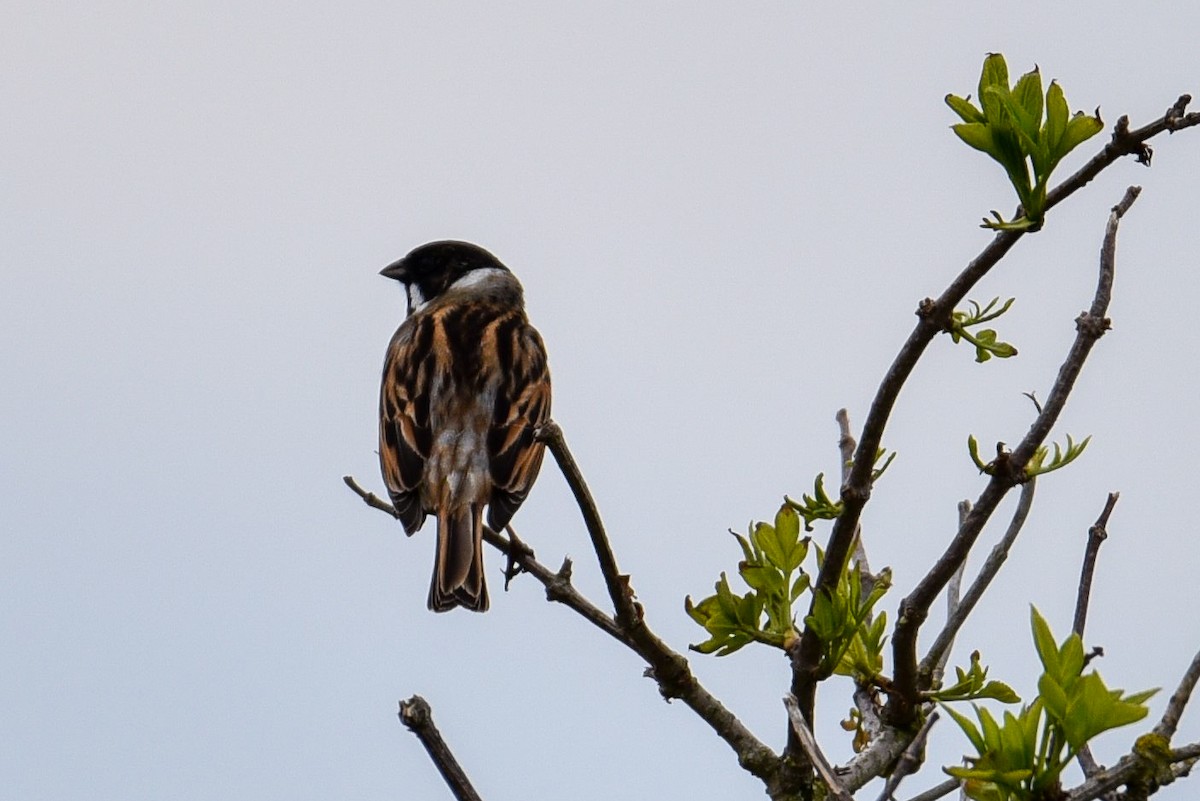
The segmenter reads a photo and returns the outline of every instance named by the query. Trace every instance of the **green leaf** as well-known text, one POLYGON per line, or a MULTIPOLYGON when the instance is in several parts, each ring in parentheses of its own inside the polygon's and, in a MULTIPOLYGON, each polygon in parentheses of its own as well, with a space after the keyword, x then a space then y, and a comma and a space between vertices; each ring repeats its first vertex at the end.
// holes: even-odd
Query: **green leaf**
POLYGON ((806 573, 801 573, 797 578, 793 584, 790 593, 790 600, 793 602, 803 594, 808 588, 810 584, 810 576, 806 573))
POLYGON ((951 126, 952 130, 968 145, 989 155, 999 161, 1003 158, 1001 151, 994 138, 992 127, 985 123, 959 123, 951 126))
POLYGON ((1064 686, 1068 686, 1081 675, 1085 662, 1084 650, 1080 637, 1073 632, 1064 643, 1059 652, 1060 668, 1059 680, 1064 686))
POLYGON ((959 97, 949 93, 945 98, 945 101, 950 108, 957 113, 964 122, 969 123, 982 123, 986 121, 984 114, 970 102, 968 98, 959 97))
POLYGON ((1052 81, 1046 95, 1046 119, 1042 139, 1050 154, 1058 154, 1059 144, 1066 129, 1069 116, 1069 109, 1063 91, 1056 81, 1052 81))
POLYGON ((1061 723, 1067 717, 1068 698, 1062 686, 1051 676, 1047 673, 1043 673, 1038 682, 1039 694, 1048 715, 1054 720, 1061 723))
POLYGON ((982 754, 987 750, 983 737, 978 727, 965 715, 956 711, 944 703, 941 703, 942 707, 960 727, 971 742, 977 753, 982 754))
POLYGON ((1000 681, 993 680, 984 685, 974 696, 976 698, 991 698, 1005 704, 1019 703, 1021 699, 1010 686, 1000 681))
POLYGON ((980 457, 978 447, 978 442, 973 435, 969 435, 968 440, 968 450, 972 460, 981 473, 987 473, 989 469, 987 463, 980 457))
POLYGON ((1009 84, 1006 62, 1002 54, 992 53, 985 58, 978 88, 978 93, 985 117, 989 123, 994 124, 1001 120, 1002 106, 997 95, 987 93, 988 88, 1002 89, 1008 92, 1009 84))
POLYGON ((1035 119, 1030 117, 1027 111, 1012 93, 1006 89, 1002 90, 995 88, 989 90, 997 95, 1009 117, 1009 123, 1007 127, 1020 143, 1020 153, 1015 155, 1019 155, 1022 159, 1026 155, 1037 153, 1040 149, 1038 141, 1039 134, 1040 118, 1035 119))
POLYGON ((708 598, 703 600, 700 605, 694 605, 690 596, 685 596, 685 611, 694 621, 704 627, 707 620, 711 615, 711 611, 704 610, 704 605, 714 599, 708 598))
POLYGON ((750 637, 741 634, 732 635, 726 640, 724 645, 716 652, 716 656, 726 656, 731 654, 753 641, 750 637))
POLYGON ((761 522, 755 526, 751 541, 761 550, 768 561, 777 568, 783 569, 787 559, 776 529, 769 524, 761 522))
POLYGON ((733 594, 729 586, 726 574, 722 572, 718 581, 715 586, 716 591, 715 595, 721 614, 729 620, 736 620, 737 616, 736 598, 733 594))
POLYGON ((1031 616, 1035 645, 1038 654, 1046 673, 1054 677, 1061 675, 1059 663, 1059 651, 1048 625, 1035 607, 1031 606, 1031 616))
MULTIPOLYGON (((1032 752, 1026 753, 1025 741, 1023 737, 1023 732, 1018 720, 1012 713, 1006 711, 1003 717, 1004 723, 1000 731, 1001 750, 1003 754, 1003 763, 1010 766, 1026 765, 1032 763, 1032 752)), ((1019 782, 1029 775, 1026 769, 1021 769, 1027 774, 1015 780, 1019 782)), ((1012 781, 1011 777, 1006 775, 1005 783, 1012 781)))
POLYGON ((1154 688, 1149 690, 1144 691, 1125 696, 1123 700, 1127 703, 1136 704, 1142 704, 1159 692, 1161 688, 1154 688))
POLYGON ((1040 70, 1036 67, 1023 75, 1017 82, 1012 91, 1013 98, 1023 110, 1025 118, 1032 124, 1026 129, 1026 133, 1033 139, 1039 138, 1041 121, 1043 112, 1043 97, 1040 70))
POLYGON ((778 569, 769 565, 755 565, 744 561, 739 563, 739 573, 748 586, 757 591, 771 595, 782 595, 784 587, 784 577, 778 569))
POLYGON ((776 514, 775 525, 782 561, 777 565, 787 573, 798 568, 803 561, 807 553, 807 543, 800 538, 800 519, 796 510, 784 503, 776 514))
POLYGON ((1067 125, 1054 153, 1056 162, 1066 155, 1078 145, 1100 132, 1103 127, 1103 123, 1098 114, 1094 116, 1087 115, 1082 112, 1076 112, 1067 125))
POLYGON ((734 536, 738 542, 743 552, 745 560, 751 562, 758 561, 757 556, 751 548, 749 541, 744 537, 730 530, 730 534, 734 536))
POLYGON ((976 707, 976 711, 982 728, 984 739, 987 744, 989 750, 999 750, 1001 745, 1001 732, 998 724, 990 712, 986 707, 976 707))

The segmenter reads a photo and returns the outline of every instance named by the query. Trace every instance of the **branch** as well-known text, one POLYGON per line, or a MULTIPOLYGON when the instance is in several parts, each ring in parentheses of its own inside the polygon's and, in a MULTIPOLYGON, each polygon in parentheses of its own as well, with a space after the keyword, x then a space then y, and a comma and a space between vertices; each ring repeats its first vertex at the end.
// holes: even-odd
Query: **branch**
MULTIPOLYGON (((1106 525, 1119 497, 1119 492, 1109 493, 1105 506, 1097 520, 1089 529, 1079 584, 1072 631, 1082 639, 1084 633, 1094 571, 1100 547, 1107 537, 1106 525)), ((1085 743, 1078 751, 1077 760, 1085 776, 1090 777, 1100 772, 1101 766, 1096 762, 1089 745, 1085 743)))
MULTIPOLYGON (((624 643, 625 637, 612 618, 576 590, 571 582, 572 564, 569 558, 564 560, 562 567, 556 572, 537 561, 533 551, 514 536, 512 541, 484 525, 483 532, 484 540, 507 556, 520 570, 533 576, 546 588, 547 600, 564 604, 609 635, 624 643)), ((361 487, 352 476, 343 476, 344 483, 370 506, 395 517, 396 513, 392 506, 361 487)))
POLYGON ((908 801, 936 801, 952 792, 960 787, 960 781, 956 779, 950 779, 913 797, 908 801))
MULTIPOLYGON (((917 669, 921 685, 932 687, 940 664, 943 664, 956 635, 1006 560, 1012 546, 1024 525, 1032 505, 1037 479, 1031 479, 1024 484, 1015 511, 1003 538, 993 548, 970 587, 948 618, 943 628, 917 669)), ((965 566, 965 557, 959 567, 965 566)))
MULTIPOLYGON (((861 434, 850 475, 841 488, 843 511, 835 522, 826 549, 826 557, 812 594, 833 588, 845 565, 863 509, 870 497, 872 468, 887 423, 901 389, 931 340, 948 325, 953 309, 1016 243, 1024 232, 999 232, 979 255, 965 268, 935 302, 928 299, 920 304, 917 324, 891 365, 875 395, 861 434)), ((1135 131, 1129 131, 1127 116, 1118 121, 1112 141, 1078 171, 1047 194, 1046 210, 1050 209, 1084 186, 1104 169, 1124 155, 1135 153, 1141 163, 1149 163, 1150 150, 1145 141, 1166 130, 1174 131, 1200 124, 1200 113, 1184 113, 1191 96, 1183 95, 1162 117, 1135 131)), ((799 649, 795 671, 799 676, 792 689, 807 719, 812 717, 821 647, 814 631, 805 629, 799 649)))
POLYGON ((773 795, 792 780, 785 763, 760 741, 714 696, 703 687, 691 672, 686 658, 667 646, 647 625, 640 605, 635 603, 628 576, 620 574, 598 510, 580 470, 566 444, 561 428, 551 420, 538 430, 536 437, 547 444, 575 496, 598 559, 605 582, 616 611, 615 620, 622 642, 641 656, 649 665, 647 675, 655 680, 664 699, 679 698, 705 721, 738 755, 739 764, 766 784, 768 793, 773 795))
MULTIPOLYGON (((847 410, 843 408, 836 413, 835 418, 839 427, 839 438, 838 445, 841 458, 841 481, 843 485, 849 478, 856 445, 851 429, 847 410)), ((855 541, 854 558, 862 568, 862 591, 865 598, 873 589, 876 578, 871 573, 859 525, 855 533, 855 541)))
POLYGON ((1119 492, 1112 492, 1108 496, 1105 506, 1095 523, 1088 530, 1088 540, 1085 551, 1074 616, 1073 631, 1082 638, 1085 627, 1094 570, 1100 547, 1107 537, 1107 522, 1119 498, 1119 492))
MULTIPOLYGON (((507 538, 485 527, 484 540, 507 555, 521 570, 530 574, 546 588, 547 600, 562 603, 642 657, 650 666, 646 674, 656 681, 664 699, 679 698, 701 718, 736 753, 740 765, 764 782, 769 793, 792 779, 781 759, 756 737, 714 696, 703 687, 691 672, 687 660, 660 640, 648 627, 628 594, 630 608, 635 609, 635 618, 630 624, 611 617, 579 593, 570 581, 572 565, 568 559, 556 573, 537 561, 533 551, 514 537, 507 538)), ((600 542, 599 550, 607 552, 607 557, 601 556, 602 566, 607 561, 616 577, 616 564, 594 504, 558 426, 552 423, 548 442, 560 465, 570 465, 563 470, 575 493, 594 543, 600 542)), ((344 476, 344 483, 370 506, 395 517, 393 507, 364 489, 351 476, 344 476)), ((623 587, 628 588, 628 578, 618 576, 623 587)))
MULTIPOLYGON (((928 688, 920 686, 916 650, 917 633, 933 601, 973 546, 981 530, 1010 488, 1026 480, 1024 467, 1045 440, 1061 413, 1086 360, 1094 345, 1111 325, 1105 315, 1110 301, 1115 269, 1116 236, 1120 220, 1138 196, 1140 187, 1130 187, 1110 215, 1101 252, 1098 285, 1090 308, 1076 319, 1076 336, 1046 401, 1024 438, 1011 454, 1003 453, 994 461, 992 478, 975 503, 970 514, 939 560, 908 597, 902 600, 893 638, 894 692, 889 695, 889 723, 901 727, 910 724, 916 712, 919 691, 928 688)), ((824 567, 830 566, 828 554, 824 567)))
POLYGON ((371 507, 384 512, 398 519, 398 515, 394 507, 389 503, 381 499, 373 493, 369 492, 362 488, 352 476, 347 475, 342 477, 345 484, 371 507))
POLYGON ((916 773, 923 764, 925 757, 925 749, 929 734, 933 726, 939 719, 937 712, 932 712, 926 718, 916 735, 897 761, 891 773, 886 779, 884 788, 877 801, 894 801, 894 793, 905 778, 916 773))
POLYGON ((547 445, 575 497, 598 559, 608 592, 616 610, 616 619, 622 627, 632 626, 640 618, 629 583, 629 577, 620 574, 615 557, 605 531, 598 509, 579 468, 567 446, 561 429, 554 421, 549 421, 536 431, 536 438, 547 445))
POLYGON ((812 733, 804 719, 794 697, 790 695, 783 698, 791 725, 809 758, 828 790, 828 796, 841 801, 853 801, 852 797, 841 784, 819 747, 812 733))
POLYGON ((1173 132, 1200 125, 1200 112, 1185 113, 1187 105, 1193 100, 1190 95, 1184 94, 1158 119, 1137 130, 1129 130, 1128 116, 1124 115, 1118 119, 1109 143, 1073 175, 1048 193, 1045 208, 1049 210, 1095 178, 1100 172, 1124 156, 1134 154, 1137 161, 1148 166, 1152 156, 1152 150, 1145 142, 1164 131, 1173 132))
MULTIPOLYGON (((1116 765, 1089 778, 1064 796, 1062 801, 1091 801, 1136 780, 1149 769, 1153 770, 1149 761, 1134 752, 1122 758, 1116 765)), ((1172 768, 1172 774, 1182 764, 1188 767, 1200 758, 1200 741, 1177 749, 1170 750, 1166 755, 1166 761, 1172 768)))
POLYGON ((1160 721, 1154 729, 1154 733, 1169 740, 1175 733, 1180 719, 1200 676, 1200 651, 1195 656, 1172 696, 1160 721))
POLYGON ((406 701, 401 701, 399 707, 399 719, 414 733, 426 749, 435 765, 458 801, 482 801, 433 722, 431 709, 428 703, 420 695, 415 695, 406 701))

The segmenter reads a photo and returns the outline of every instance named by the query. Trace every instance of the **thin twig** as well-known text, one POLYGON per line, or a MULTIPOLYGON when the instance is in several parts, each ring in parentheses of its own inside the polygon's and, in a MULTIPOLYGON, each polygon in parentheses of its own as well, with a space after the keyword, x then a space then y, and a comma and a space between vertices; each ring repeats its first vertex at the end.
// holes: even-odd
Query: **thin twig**
POLYGON ((458 801, 482 801, 433 722, 431 709, 428 703, 419 694, 399 704, 399 718, 417 737, 426 749, 435 765, 458 801))
POLYGON ((553 572, 536 560, 534 552, 522 543, 516 544, 485 525, 483 531, 484 540, 513 559, 522 571, 534 576, 545 587, 547 600, 564 604, 575 611, 598 628, 619 641, 625 642, 624 634, 611 616, 596 606, 576 589, 571 581, 573 565, 569 558, 565 558, 558 571, 553 572))
POLYGON ((960 781, 956 779, 949 779, 913 797, 908 801, 936 801, 952 792, 960 787, 960 781))
POLYGON ((1073 624, 1073 631, 1082 638, 1084 632, 1094 571, 1100 547, 1107 537, 1107 526, 1109 518, 1119 498, 1119 492, 1111 492, 1108 496, 1105 506, 1097 520, 1088 530, 1088 537, 1079 584, 1073 624))
MULTIPOLYGON (((835 585, 845 566, 863 509, 871 494, 873 464, 892 410, 902 388, 930 341, 947 326, 954 308, 1016 243, 1023 233, 1007 231, 997 234, 978 256, 965 268, 936 301, 926 300, 918 309, 918 322, 885 375, 872 402, 862 430, 849 479, 844 482, 841 492, 843 510, 834 524, 826 549, 826 558, 813 590, 826 592, 835 585)), ((1165 130, 1174 131, 1200 124, 1200 113, 1184 113, 1191 96, 1183 95, 1161 118, 1135 131, 1128 131, 1128 118, 1122 117, 1110 142, 1082 168, 1048 193, 1046 207, 1047 211, 1084 186, 1104 169, 1123 156, 1134 152, 1143 163, 1149 163, 1149 149, 1144 142, 1165 130)), ((812 716, 821 650, 819 637, 810 629, 805 629, 793 672, 799 677, 792 686, 807 720, 812 716)), ((899 716, 906 725, 913 713, 909 704, 899 716)))
MULTIPOLYGON (((1036 479, 1031 479, 1022 486, 1017 505, 1004 536, 992 549, 972 584, 955 609, 948 617, 944 626, 918 668, 922 686, 935 687, 939 664, 944 664, 957 633, 972 612, 978 602, 1005 562, 1013 544, 1021 531, 1030 511, 1035 493, 1036 479)), ((959 567, 965 565, 965 558, 959 567)))
MULTIPOLYGON (((1078 589, 1073 625, 1073 632, 1081 638, 1084 634, 1093 578, 1100 547, 1107 537, 1107 526, 1109 518, 1119 498, 1119 493, 1113 492, 1108 495, 1104 508, 1094 524, 1088 528, 1088 540, 1086 546, 1078 589)), ((1077 755, 1077 761, 1086 778, 1094 776, 1104 768, 1096 762, 1089 745, 1085 743, 1080 748, 1077 755)))
MULTIPOLYGON (((515 544, 506 537, 484 525, 483 539, 509 557, 522 571, 530 574, 544 586, 548 600, 566 605, 603 631, 619 641, 625 643, 625 636, 611 616, 600 609, 575 589, 571 581, 572 566, 570 559, 565 559, 562 567, 556 572, 537 561, 534 552, 522 543, 515 544)), ((345 484, 370 506, 396 518, 396 513, 391 505, 361 487, 352 476, 343 476, 345 484)))
POLYGON ((393 517, 398 519, 398 515, 394 507, 389 503, 381 499, 373 493, 369 492, 362 488, 352 476, 347 475, 343 477, 344 483, 371 507, 387 513, 393 517))
MULTIPOLYGON (((908 725, 915 715, 921 686, 916 653, 917 634, 934 600, 959 564, 966 557, 989 518, 1010 488, 1027 480, 1025 467, 1057 421, 1092 348, 1110 326, 1106 313, 1110 301, 1115 270, 1115 245, 1119 222, 1139 194, 1140 188, 1131 186, 1110 214, 1101 251, 1098 285, 1091 306, 1076 319, 1076 337, 1045 402, 1022 441, 1011 454, 1003 453, 994 460, 992 478, 977 500, 968 518, 935 565, 902 602, 893 638, 894 692, 889 695, 888 719, 892 725, 908 725)), ((828 554, 824 567, 830 566, 828 554)))
MULTIPOLYGON (((1131 753, 1122 758, 1117 764, 1087 779, 1064 796, 1063 801, 1091 801, 1113 791, 1134 780, 1146 771, 1150 766, 1145 758, 1135 753, 1131 753)), ((1194 764, 1200 757, 1200 741, 1170 751, 1166 756, 1166 761, 1170 766, 1194 764)))
MULTIPOLYGON (((855 450, 856 442, 851 430, 849 417, 847 409, 843 408, 836 413, 836 418, 839 428, 839 438, 838 445, 841 458, 841 483, 845 484, 849 477, 855 450)), ((853 558, 861 567, 862 593, 863 597, 868 596, 873 589, 876 578, 871 572, 864 544, 860 525, 856 531, 854 554, 853 558)))
MULTIPOLYGON (((562 569, 556 572, 537 561, 532 550, 484 527, 484 540, 506 554, 525 572, 529 573, 545 587, 548 600, 564 604, 641 656, 650 666, 646 674, 656 681, 664 698, 679 698, 701 718, 737 755, 739 763, 749 772, 763 781, 770 793, 793 779, 791 771, 773 751, 754 736, 750 730, 696 679, 684 657, 670 648, 649 629, 639 612, 631 625, 622 623, 606 614, 576 590, 571 582, 571 562, 565 559, 562 569)), ((365 490, 352 477, 346 476, 344 482, 370 506, 395 517, 395 510, 388 504, 365 490)), ((576 494, 586 521, 590 518, 603 542, 608 543, 590 495, 583 484, 581 493, 576 494)), ((566 463, 572 465, 576 476, 582 480, 565 444, 561 431, 555 424, 557 446, 564 455, 566 463)), ((553 438, 550 442, 553 453, 556 446, 553 438)), ((610 564, 615 568, 615 557, 610 564)))
POLYGON ((639 604, 635 603, 628 576, 620 573, 597 507, 578 466, 570 452, 561 428, 551 420, 539 429, 536 437, 546 443, 574 494, 596 553, 607 588, 616 610, 615 621, 623 635, 622 641, 650 664, 646 674, 656 681, 664 699, 679 698, 701 717, 737 754, 741 765, 765 782, 769 794, 792 781, 791 768, 760 741, 714 696, 702 687, 691 671, 686 659, 668 646, 648 627, 639 604))
POLYGON ((916 773, 924 763, 926 743, 932 727, 939 719, 939 715, 935 711, 927 716, 920 729, 909 745, 897 761, 892 773, 887 777, 884 788, 877 801, 894 801, 894 795, 900 784, 905 778, 916 773))
POLYGON ((851 796, 841 784, 821 750, 802 715, 795 698, 789 694, 783 698, 790 722, 811 762, 828 790, 828 796, 842 801, 853 801, 851 796))
POLYGON ((567 446, 561 429, 554 421, 549 421, 536 432, 537 439, 546 443, 575 497, 598 559, 603 577, 615 610, 617 623, 624 627, 634 625, 640 616, 634 602, 628 576, 621 575, 598 509, 582 474, 567 446))
POLYGON ((1154 733, 1169 740, 1175 733, 1182 714, 1190 699, 1197 682, 1200 678, 1200 652, 1197 652, 1168 703, 1160 722, 1155 726, 1154 733))
MULTIPOLYGON (((952 621, 961 606, 961 586, 967 563, 965 558, 950 579, 947 586, 947 606, 946 621, 952 621)), ((941 654, 936 660, 932 667, 932 672, 929 682, 930 687, 940 687, 953 645, 955 636, 952 632, 948 641, 944 646, 941 654)), ((958 505, 958 526, 961 527, 970 513, 972 506, 969 500, 961 500, 958 505)))

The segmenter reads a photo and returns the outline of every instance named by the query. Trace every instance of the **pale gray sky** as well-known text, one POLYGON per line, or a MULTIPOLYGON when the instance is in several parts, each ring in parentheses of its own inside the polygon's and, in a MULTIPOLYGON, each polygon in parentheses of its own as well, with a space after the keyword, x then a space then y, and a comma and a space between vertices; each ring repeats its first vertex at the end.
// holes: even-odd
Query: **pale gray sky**
MULTIPOLYGON (((772 515, 782 494, 808 491, 815 472, 837 473, 835 409, 847 405, 856 424, 912 322, 917 301, 938 291, 989 239, 978 218, 1015 203, 998 167, 956 141, 943 95, 973 92, 984 53, 1004 52, 1015 74, 1037 63, 1077 107, 1144 122, 1199 85, 1195 6, 1177 1, 1132 14, 1127 3, 887 4, 443 3, 66 5, 10 0, 0 12, 0 265, 0 527, 0 799, 447 799, 427 755, 395 718, 396 700, 421 692, 485 798, 760 798, 761 788, 686 707, 662 703, 637 660, 522 580, 502 594, 492 552, 493 611, 436 616, 425 610, 432 532, 405 539, 398 524, 360 504, 339 481, 348 472, 378 490, 374 411, 383 348, 403 313, 403 296, 376 271, 424 240, 449 237, 479 241, 514 268, 551 353, 556 411, 654 626, 676 648, 703 638, 681 609, 684 595, 703 596, 739 554, 726 529, 772 515)), ((976 366, 968 349, 937 340, 899 401, 885 444, 900 452, 863 519, 873 563, 895 568, 889 614, 953 533, 954 505, 984 486, 964 452, 967 435, 1016 443, 1032 416, 1022 391, 1046 392, 1092 291, 1106 212, 1131 182, 1146 188, 1122 228, 1112 332, 1097 347, 1055 436, 1094 434, 1093 446, 1071 470, 1047 478, 1013 558, 960 641, 956 661, 978 647, 994 674, 1032 696, 1036 674, 1026 611, 1035 602, 1062 636, 1068 629, 1084 535, 1111 489, 1123 492, 1101 558, 1087 640, 1106 649, 1099 669, 1113 687, 1173 687, 1200 642, 1192 588, 1200 558, 1191 481, 1199 439, 1193 353, 1200 133, 1158 138, 1153 170, 1124 161, 1053 213, 1044 231, 1023 240, 973 297, 1018 296, 1000 330, 1022 350, 1018 359, 976 366)), ((773 747, 782 743, 787 666, 778 654, 751 648, 725 659, 692 658, 697 675, 773 747)), ((603 590, 566 485, 550 463, 515 524, 548 564, 573 555, 580 587, 599 600, 603 590)), ((838 760, 850 752, 836 721, 850 705, 843 686, 822 690, 820 733, 838 760)), ((936 760, 955 760, 966 744, 947 721, 935 731, 936 760)), ((1113 762, 1141 728, 1102 737, 1097 757, 1113 762)), ((1179 737, 1200 739, 1200 710, 1191 710, 1179 737)), ((1069 171, 1103 143, 1101 136, 1067 160, 1069 171)), ((1157 797, 1182 800, 1197 791, 1185 784, 1157 797)), ((942 779, 930 770, 901 796, 942 779)))

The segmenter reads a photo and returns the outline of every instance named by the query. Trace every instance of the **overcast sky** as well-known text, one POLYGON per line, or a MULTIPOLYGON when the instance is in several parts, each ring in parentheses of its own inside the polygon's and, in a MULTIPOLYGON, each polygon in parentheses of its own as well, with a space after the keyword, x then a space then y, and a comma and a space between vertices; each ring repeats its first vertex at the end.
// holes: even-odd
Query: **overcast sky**
MULTIPOLYGON (((815 473, 837 474, 835 411, 845 405, 858 424, 922 297, 936 293, 989 241, 979 217, 1016 204, 999 168, 955 139, 943 95, 973 93, 984 54, 1003 51, 1016 74, 1038 64, 1078 108, 1144 123, 1200 84, 1196 7, 1179 1, 1134 14, 1127 3, 892 4, 442 3, 6 3, 0 13, 0 472, 0 799, 448 799, 420 744, 396 719, 396 701, 420 692, 485 799, 761 798, 761 786, 682 704, 665 705, 637 659, 521 579, 503 594, 496 553, 487 554, 494 599, 488 615, 426 612, 433 528, 407 540, 396 522, 366 507, 340 483, 347 472, 378 492, 376 400, 384 346, 405 312, 401 292, 377 270, 428 239, 465 238, 490 248, 519 275, 551 356, 557 418, 600 503, 618 555, 658 632, 677 649, 704 638, 682 610, 739 557, 727 529, 772 516, 782 495, 809 491, 815 473)), ((1110 489, 1122 492, 1100 560, 1086 644, 1106 649, 1098 668, 1112 687, 1168 689, 1150 703, 1155 717, 1200 643, 1193 588, 1200 555, 1195 516, 1195 255, 1200 249, 1200 130, 1157 139, 1152 170, 1124 160, 1053 212, 1043 232, 1025 238, 971 297, 1018 297, 999 329, 1021 356, 978 366, 969 348, 935 340, 899 401, 884 443, 900 453, 863 517, 872 564, 895 569, 889 616, 953 534, 956 502, 985 486, 965 453, 966 436, 1017 443, 1033 417, 1025 390, 1045 395, 1092 293, 1106 213, 1132 182, 1145 189, 1122 226, 1111 334, 1100 340, 1054 436, 1095 437, 1079 463, 1040 482, 1035 509, 1009 564, 958 643, 956 663, 978 648, 996 676, 1032 698, 1038 671, 1027 627, 1031 602, 1066 636, 1084 540, 1110 489)), ((692 657, 698 676, 774 748, 782 745, 787 667, 779 653, 751 647, 729 658, 692 657)), ((578 586, 600 601, 603 589, 567 487, 550 460, 514 524, 547 564, 574 556, 578 586)), ((832 684, 819 697, 820 734, 835 760, 848 758, 847 686, 832 684)), ((955 761, 967 745, 947 720, 935 729, 935 762, 955 761)), ((1111 765, 1149 723, 1103 736, 1096 757, 1111 765)), ((1200 740, 1200 709, 1190 710, 1178 742, 1200 740)), ((943 778, 934 768, 904 786, 903 798, 943 778)), ((1067 172, 1102 145, 1107 132, 1067 159, 1067 172)), ((1198 791, 1184 783, 1157 796, 1183 800, 1198 791)), ((1002 533, 1000 519, 982 535, 981 551, 1002 533)))

